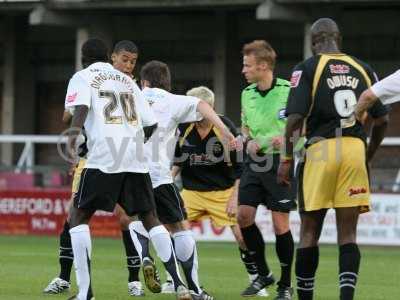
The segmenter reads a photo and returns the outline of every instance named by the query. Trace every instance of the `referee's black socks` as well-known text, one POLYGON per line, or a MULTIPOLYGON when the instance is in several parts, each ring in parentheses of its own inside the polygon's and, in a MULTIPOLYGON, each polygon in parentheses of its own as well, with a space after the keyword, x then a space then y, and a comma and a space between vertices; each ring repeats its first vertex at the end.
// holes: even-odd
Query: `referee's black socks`
POLYGON ((242 235, 249 252, 253 257, 257 267, 258 274, 261 276, 266 276, 270 275, 270 270, 267 264, 265 256, 265 244, 261 233, 259 229, 255 223, 247 227, 241 228, 242 235))
POLYGON ((279 286, 290 287, 291 285, 291 270, 293 261, 294 251, 294 243, 292 235, 290 230, 285 233, 280 235, 276 235, 276 241, 275 246, 278 257, 280 262, 281 270, 281 277, 278 283, 279 286))
POLYGON ((140 257, 133 243, 129 230, 122 230, 121 229, 123 242, 125 249, 127 261, 127 266, 129 274, 128 282, 139 281, 139 274, 141 263, 140 257))
POLYGON ((295 270, 297 282, 297 292, 299 300, 313 300, 314 285, 315 275, 318 265, 319 259, 319 247, 309 247, 307 248, 301 248, 297 249, 296 254, 296 259, 295 270))
POLYGON ((359 270, 361 256, 357 244, 353 243, 350 243, 339 246, 339 276, 340 296, 340 300, 351 300, 354 298, 354 294, 359 270))
POLYGON ((65 221, 64 226, 59 238, 59 257, 60 271, 59 278, 60 278, 68 282, 70 282, 71 269, 72 269, 73 261, 74 257, 71 242, 71 237, 69 232, 70 228, 68 221, 65 221))

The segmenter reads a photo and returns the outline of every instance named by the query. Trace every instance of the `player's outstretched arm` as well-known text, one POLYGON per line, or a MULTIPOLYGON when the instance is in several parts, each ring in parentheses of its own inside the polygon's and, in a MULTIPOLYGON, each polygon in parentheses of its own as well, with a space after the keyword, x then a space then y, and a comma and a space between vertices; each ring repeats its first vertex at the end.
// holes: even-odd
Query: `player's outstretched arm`
POLYGON ((223 136, 229 143, 231 147, 236 148, 236 145, 235 138, 228 128, 227 127, 218 116, 210 105, 206 102, 202 100, 200 100, 197 106, 197 111, 202 114, 202 116, 214 125, 223 135, 223 136))
POLYGON ((370 88, 369 88, 362 93, 355 108, 355 115, 357 119, 358 120, 362 123, 364 123, 365 119, 365 115, 368 109, 371 108, 378 99, 377 97, 370 88))

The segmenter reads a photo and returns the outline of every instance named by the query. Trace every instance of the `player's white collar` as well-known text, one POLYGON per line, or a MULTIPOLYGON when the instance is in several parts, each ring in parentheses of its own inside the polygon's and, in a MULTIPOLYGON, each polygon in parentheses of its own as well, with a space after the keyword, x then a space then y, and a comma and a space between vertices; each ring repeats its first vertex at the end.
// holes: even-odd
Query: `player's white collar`
POLYGON ((114 70, 113 66, 109 63, 103 62, 97 62, 92 64, 87 68, 94 68, 103 69, 107 69, 114 70))

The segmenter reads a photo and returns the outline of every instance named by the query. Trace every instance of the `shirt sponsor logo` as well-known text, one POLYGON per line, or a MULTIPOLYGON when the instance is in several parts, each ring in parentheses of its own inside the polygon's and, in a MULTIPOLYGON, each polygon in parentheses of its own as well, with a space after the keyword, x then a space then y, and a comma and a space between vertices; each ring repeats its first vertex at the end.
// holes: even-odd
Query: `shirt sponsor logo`
POLYGON ((349 196, 352 198, 357 197, 363 196, 362 195, 367 193, 367 189, 363 187, 356 187, 354 188, 350 188, 349 192, 349 196))
POLYGON ((67 103, 71 103, 75 101, 77 97, 78 93, 79 92, 76 92, 72 94, 67 96, 67 103))
POLYGON ((296 88, 299 84, 302 74, 303 71, 294 71, 292 74, 290 81, 291 87, 292 88, 296 88))
POLYGON ((333 74, 346 74, 350 73, 350 67, 347 65, 340 64, 338 65, 331 64, 330 66, 329 64, 330 72, 333 74))
POLYGON ((281 109, 280 111, 279 109, 278 115, 278 119, 285 119, 286 117, 286 109, 281 109))

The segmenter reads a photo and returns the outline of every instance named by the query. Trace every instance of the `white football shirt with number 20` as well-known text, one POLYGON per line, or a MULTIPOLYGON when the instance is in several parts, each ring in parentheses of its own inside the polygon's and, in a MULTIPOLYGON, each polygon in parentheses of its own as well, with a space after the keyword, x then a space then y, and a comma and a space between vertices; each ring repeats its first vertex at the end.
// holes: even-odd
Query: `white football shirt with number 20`
POLYGON ((86 168, 98 169, 105 173, 119 173, 124 172, 145 173, 149 172, 144 153, 144 136, 143 127, 154 125, 156 121, 147 101, 145 101, 139 88, 132 79, 115 69, 110 64, 98 62, 81 71, 77 72, 70 80, 65 101, 65 109, 80 105, 86 105, 89 109, 84 125, 87 137, 88 154, 86 168))

